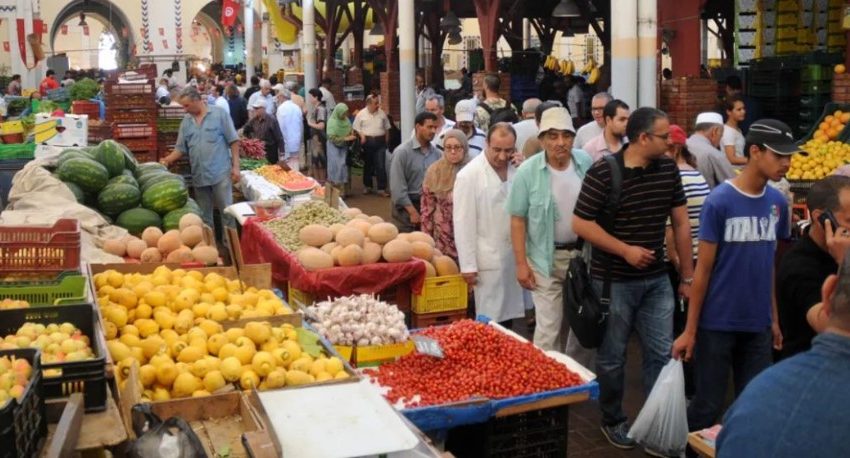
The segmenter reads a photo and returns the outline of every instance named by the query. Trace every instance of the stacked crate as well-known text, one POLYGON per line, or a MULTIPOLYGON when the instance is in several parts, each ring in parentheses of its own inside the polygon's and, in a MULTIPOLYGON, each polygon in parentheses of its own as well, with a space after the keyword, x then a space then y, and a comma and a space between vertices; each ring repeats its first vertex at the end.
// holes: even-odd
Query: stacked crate
MULTIPOLYGON (((796 54, 795 55, 770 57, 751 62, 749 69, 746 94, 759 100, 764 117, 773 118, 783 121, 791 127, 798 127, 800 123, 801 97, 801 83, 802 69, 806 65, 819 63, 812 60, 805 60, 804 55, 796 54)), ((815 71, 810 74, 817 76, 815 71)))
POLYGON ((824 107, 830 100, 830 96, 832 81, 832 69, 830 65, 813 64, 803 66, 800 78, 801 82, 800 91, 800 114, 798 132, 801 135, 809 132, 814 127, 822 112, 824 107))
POLYGON ((850 103, 850 73, 834 74, 833 76, 832 83, 832 101, 836 103, 850 103))
POLYGON ((696 117, 701 112, 716 110, 717 102, 717 88, 715 80, 690 77, 684 77, 662 81, 661 98, 661 108, 668 114, 671 124, 677 124, 689 133, 693 128, 696 117))
MULTIPOLYGON (((170 106, 159 108, 156 122, 157 128, 158 155, 161 159, 174 151, 181 122, 186 113, 185 109, 181 106, 170 106)), ((191 174, 188 158, 185 156, 172 165, 172 172, 185 176, 191 174)))
POLYGON ((139 162, 157 161, 157 148, 156 125, 157 107, 154 97, 156 87, 153 79, 144 82, 132 83, 119 83, 115 81, 109 81, 105 83, 104 90, 106 97, 107 117, 106 121, 112 125, 113 139, 125 145, 136 157, 139 162))

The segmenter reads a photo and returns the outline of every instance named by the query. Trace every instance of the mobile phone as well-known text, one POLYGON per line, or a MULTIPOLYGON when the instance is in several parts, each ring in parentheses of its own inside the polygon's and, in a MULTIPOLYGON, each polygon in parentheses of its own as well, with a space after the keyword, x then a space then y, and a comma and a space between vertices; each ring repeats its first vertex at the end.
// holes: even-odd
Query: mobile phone
POLYGON ((833 231, 837 230, 840 226, 836 219, 831 209, 827 209, 820 215, 818 219, 821 225, 825 227, 826 220, 829 220, 833 231))

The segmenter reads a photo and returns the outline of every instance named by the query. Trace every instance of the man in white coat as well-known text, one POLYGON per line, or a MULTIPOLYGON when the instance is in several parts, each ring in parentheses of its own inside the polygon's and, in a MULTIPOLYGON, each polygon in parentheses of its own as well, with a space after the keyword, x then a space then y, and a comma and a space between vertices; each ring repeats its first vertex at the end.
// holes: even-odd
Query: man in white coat
POLYGON ((522 288, 517 281, 514 255, 511 244, 511 230, 510 217, 505 206, 515 169, 511 162, 516 150, 516 132, 509 123, 497 123, 488 130, 486 152, 477 156, 458 173, 453 190, 453 219, 455 239, 461 272, 468 284, 474 288, 476 314, 486 316, 509 328, 512 319, 525 317, 522 288))

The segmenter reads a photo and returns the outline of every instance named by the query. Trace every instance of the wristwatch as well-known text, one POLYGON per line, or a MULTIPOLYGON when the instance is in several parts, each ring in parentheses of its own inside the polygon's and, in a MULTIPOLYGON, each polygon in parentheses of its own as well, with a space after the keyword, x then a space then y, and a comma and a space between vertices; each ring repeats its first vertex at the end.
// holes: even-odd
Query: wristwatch
POLYGON ((689 277, 691 278, 685 278, 681 279, 681 283, 685 284, 686 285, 692 285, 694 280, 693 277, 689 277))

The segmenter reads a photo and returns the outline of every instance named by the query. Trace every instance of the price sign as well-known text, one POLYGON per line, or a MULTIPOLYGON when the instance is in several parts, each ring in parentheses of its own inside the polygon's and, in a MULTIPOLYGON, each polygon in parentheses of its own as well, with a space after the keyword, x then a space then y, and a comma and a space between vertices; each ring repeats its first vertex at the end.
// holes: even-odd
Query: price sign
POLYGON ((413 335, 411 337, 414 343, 416 350, 420 353, 443 359, 445 356, 440 344, 434 339, 419 335, 413 335))

